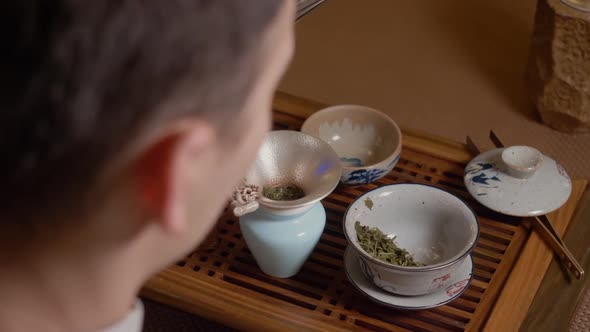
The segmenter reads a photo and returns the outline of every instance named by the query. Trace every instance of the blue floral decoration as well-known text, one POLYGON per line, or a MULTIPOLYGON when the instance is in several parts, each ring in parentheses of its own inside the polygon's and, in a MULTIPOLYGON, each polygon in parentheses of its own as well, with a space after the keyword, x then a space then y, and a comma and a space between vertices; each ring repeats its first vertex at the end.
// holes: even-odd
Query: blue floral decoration
POLYGON ((356 170, 350 173, 343 181, 345 183, 351 185, 361 185, 368 184, 382 177, 388 173, 398 161, 401 155, 397 155, 389 164, 385 169, 356 170))
POLYGON ((472 180, 473 182, 485 185, 489 185, 491 184, 487 181, 496 181, 500 182, 500 179, 496 176, 495 175, 490 177, 485 174, 486 173, 481 173, 471 178, 471 182, 472 180))
POLYGON ((494 163, 476 163, 475 165, 470 168, 466 170, 466 174, 471 174, 483 171, 490 169, 492 169, 496 166, 495 165, 494 163))
POLYGON ((367 184, 376 180, 383 176, 386 172, 386 170, 378 169, 372 169, 370 170, 358 170, 351 172, 348 176, 344 181, 347 184, 356 185, 367 184))
MULTIPOLYGON (((469 168, 465 172, 469 179, 473 183, 478 184, 485 188, 496 188, 498 187, 496 183, 501 181, 497 175, 497 171, 494 170, 496 164, 492 163, 474 163, 476 164, 469 168)), ((479 193, 478 196, 485 195, 485 193, 479 193)))

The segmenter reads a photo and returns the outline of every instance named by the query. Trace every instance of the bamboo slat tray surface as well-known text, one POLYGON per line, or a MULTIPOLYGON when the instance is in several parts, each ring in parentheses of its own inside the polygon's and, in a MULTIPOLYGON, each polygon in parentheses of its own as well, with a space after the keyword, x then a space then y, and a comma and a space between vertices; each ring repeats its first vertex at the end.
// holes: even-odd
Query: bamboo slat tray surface
MULTIPOLYGON (((387 176, 376 183, 356 188, 339 188, 323 201, 327 214, 327 223, 319 243, 299 274, 289 279, 280 279, 267 276, 260 271, 243 241, 237 220, 228 210, 223 214, 214 230, 200 248, 180 262, 148 281, 142 292, 143 296, 199 315, 239 329, 255 331, 468 331, 513 331, 518 329, 549 265, 552 255, 536 234, 531 235, 527 220, 498 215, 478 205, 466 192, 462 181, 464 165, 471 157, 463 145, 404 130, 404 145, 401 159, 395 169, 387 176), (467 291, 450 304, 434 309, 419 311, 402 311, 385 308, 370 301, 356 291, 346 278, 343 265, 343 255, 347 242, 342 232, 341 223, 345 209, 357 196, 377 186, 401 182, 410 182, 431 184, 445 189, 463 198, 478 213, 481 229, 480 239, 473 253, 474 278, 467 291)), ((322 106, 283 94, 277 94, 274 105, 274 129, 298 129, 306 117, 322 106)), ((586 185, 586 181, 575 181, 573 194, 566 206, 549 216, 557 230, 563 234, 586 185)))

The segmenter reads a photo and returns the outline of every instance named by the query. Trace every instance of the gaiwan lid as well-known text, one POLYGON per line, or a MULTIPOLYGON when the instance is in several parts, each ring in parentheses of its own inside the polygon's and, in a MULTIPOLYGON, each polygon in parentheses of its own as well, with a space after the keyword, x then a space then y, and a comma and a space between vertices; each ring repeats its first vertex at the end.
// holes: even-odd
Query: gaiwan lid
POLYGON ((466 166, 464 179, 466 187, 472 196, 483 205, 493 210, 507 215, 518 216, 535 216, 545 214, 555 210, 562 206, 570 196, 572 189, 571 179, 561 165, 532 147, 524 146, 514 146, 505 148, 499 148, 482 153, 471 161, 466 166))

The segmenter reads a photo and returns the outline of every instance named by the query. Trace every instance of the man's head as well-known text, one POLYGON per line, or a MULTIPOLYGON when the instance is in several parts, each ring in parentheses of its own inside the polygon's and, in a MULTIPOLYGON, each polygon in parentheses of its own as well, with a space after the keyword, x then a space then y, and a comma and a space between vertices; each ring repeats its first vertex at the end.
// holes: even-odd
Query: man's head
POLYGON ((294 5, 293 1, 192 0, 147 1, 129 0, 96 1, 18 1, 16 7, 4 12, 1 33, 3 51, 1 55, 0 146, 4 161, 0 164, 0 226, 16 233, 20 230, 35 231, 42 239, 50 229, 57 238, 76 235, 82 247, 97 248, 109 244, 159 254, 153 258, 154 269, 168 263, 200 241, 210 228, 234 185, 242 178, 270 124, 270 106, 272 95, 291 55, 293 39, 292 28, 294 5))

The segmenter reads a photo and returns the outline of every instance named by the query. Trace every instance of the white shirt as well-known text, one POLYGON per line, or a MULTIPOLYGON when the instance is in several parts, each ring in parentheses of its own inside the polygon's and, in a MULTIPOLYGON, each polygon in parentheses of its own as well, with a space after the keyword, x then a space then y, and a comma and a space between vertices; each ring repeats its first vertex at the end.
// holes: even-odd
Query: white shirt
POLYGON ((106 328, 101 330, 100 332, 141 332, 143 324, 144 314, 144 307, 141 301, 138 299, 136 303, 130 312, 120 321, 106 328))

